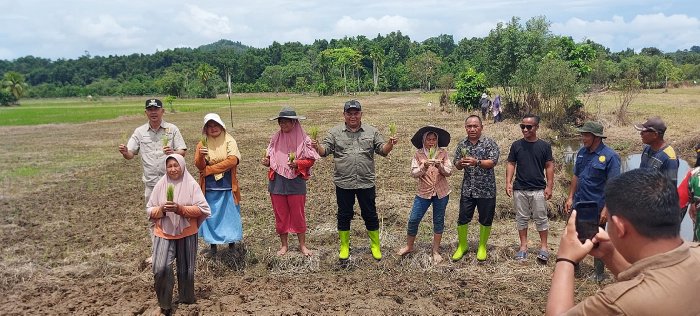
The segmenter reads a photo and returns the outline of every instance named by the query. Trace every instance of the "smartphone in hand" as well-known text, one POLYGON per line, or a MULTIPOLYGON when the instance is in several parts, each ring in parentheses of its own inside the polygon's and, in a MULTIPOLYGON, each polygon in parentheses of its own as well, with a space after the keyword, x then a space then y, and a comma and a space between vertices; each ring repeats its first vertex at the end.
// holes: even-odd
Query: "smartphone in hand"
POLYGON ((583 201, 578 203, 573 207, 576 211, 576 220, 575 222, 579 240, 584 243, 586 239, 592 239, 598 232, 600 213, 597 202, 591 201, 583 201))

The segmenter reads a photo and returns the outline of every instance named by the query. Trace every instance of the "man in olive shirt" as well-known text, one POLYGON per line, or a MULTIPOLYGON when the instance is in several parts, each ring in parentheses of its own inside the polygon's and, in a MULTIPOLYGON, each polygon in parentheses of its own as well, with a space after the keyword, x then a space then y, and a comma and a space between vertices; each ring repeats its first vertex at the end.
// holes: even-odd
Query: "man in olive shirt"
POLYGON ((629 171, 609 181, 605 188, 605 202, 609 214, 608 231, 601 229, 595 237, 582 243, 578 240, 575 223, 576 211, 573 211, 561 238, 545 315, 700 315, 700 306, 697 302, 697 291, 700 278, 697 268, 700 264, 700 248, 697 243, 684 242, 679 236, 680 220, 678 216, 679 200, 676 187, 666 176, 658 171, 646 168, 629 171), (574 265, 588 254, 603 260, 618 280, 574 306, 574 265))
POLYGON ((375 127, 361 123, 362 113, 361 104, 356 99, 345 102, 343 115, 345 123, 331 128, 321 143, 312 142, 321 157, 333 154, 335 164, 334 181, 336 188, 336 197, 338 208, 337 221, 340 243, 339 258, 344 260, 349 258, 349 243, 350 223, 354 214, 353 208, 356 196, 360 206, 361 214, 369 234, 372 256, 377 260, 382 259, 379 238, 379 224, 375 202, 376 193, 375 182, 374 153, 385 157, 390 153, 397 141, 392 135, 387 142, 375 127))

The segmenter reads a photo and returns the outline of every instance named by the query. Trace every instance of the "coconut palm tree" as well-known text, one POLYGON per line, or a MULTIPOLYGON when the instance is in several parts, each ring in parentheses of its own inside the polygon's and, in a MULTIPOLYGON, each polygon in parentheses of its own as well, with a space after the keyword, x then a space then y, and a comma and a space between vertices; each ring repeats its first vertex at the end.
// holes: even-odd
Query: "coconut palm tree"
POLYGON ((13 71, 9 71, 4 74, 2 82, 2 86, 9 89, 10 93, 14 96, 17 101, 22 97, 23 97, 28 87, 28 86, 23 75, 17 72, 13 71))

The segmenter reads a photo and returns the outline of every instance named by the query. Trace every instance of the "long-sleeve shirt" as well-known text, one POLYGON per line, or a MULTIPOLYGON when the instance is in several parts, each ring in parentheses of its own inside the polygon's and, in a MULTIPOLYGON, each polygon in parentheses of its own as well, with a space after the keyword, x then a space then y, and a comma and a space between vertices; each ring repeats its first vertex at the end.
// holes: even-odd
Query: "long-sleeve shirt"
POLYGON ((345 124, 341 124, 330 129, 324 139, 319 145, 323 147, 325 151, 323 156, 333 155, 335 164, 334 181, 335 185, 344 189, 364 189, 374 187, 376 178, 374 162, 374 154, 385 156, 387 155, 381 150, 385 142, 383 137, 376 128, 366 124, 362 124, 356 133, 347 128, 345 124))
POLYGON ((435 196, 441 199, 450 194, 451 189, 446 177, 450 176, 453 170, 453 166, 446 150, 441 148, 436 155, 436 159, 440 160, 441 164, 431 165, 425 171, 422 167, 423 162, 429 160, 423 149, 418 149, 413 157, 411 167, 411 175, 418 179, 417 190, 417 195, 422 198, 429 199, 435 196))

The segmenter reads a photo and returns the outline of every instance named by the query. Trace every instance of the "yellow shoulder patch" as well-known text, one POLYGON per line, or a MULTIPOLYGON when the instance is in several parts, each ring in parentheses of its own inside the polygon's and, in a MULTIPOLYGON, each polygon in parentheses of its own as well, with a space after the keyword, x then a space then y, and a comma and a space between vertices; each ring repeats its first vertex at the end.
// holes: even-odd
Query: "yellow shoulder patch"
POLYGON ((665 153, 669 156, 670 159, 676 159, 677 157, 675 151, 671 146, 667 146, 663 151, 665 153))
POLYGON ((600 161, 598 162, 604 163, 606 160, 605 156, 601 155, 602 156, 599 156, 598 160, 600 161))

